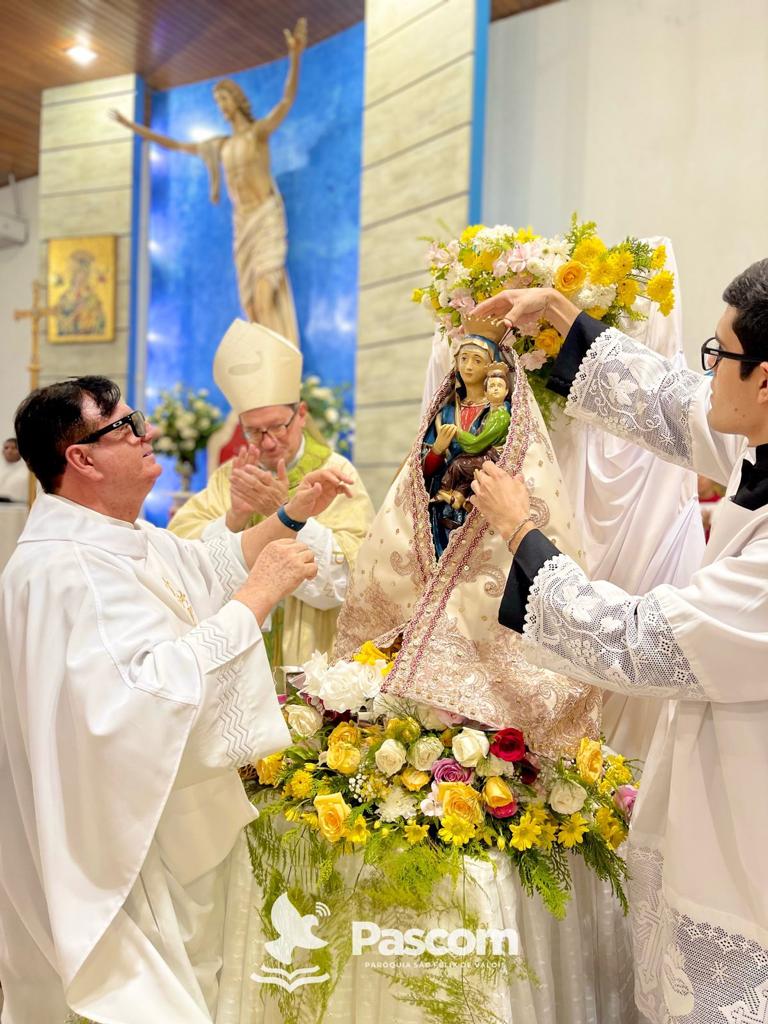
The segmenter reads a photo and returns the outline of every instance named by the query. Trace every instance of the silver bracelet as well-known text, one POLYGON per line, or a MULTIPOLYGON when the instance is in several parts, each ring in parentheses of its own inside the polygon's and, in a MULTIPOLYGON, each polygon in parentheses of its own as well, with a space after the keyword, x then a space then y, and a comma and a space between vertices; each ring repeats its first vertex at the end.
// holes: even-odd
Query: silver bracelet
POLYGON ((523 519, 507 542, 507 547, 511 554, 512 552, 512 544, 519 533, 525 525, 534 521, 534 516, 530 514, 524 519, 523 519))

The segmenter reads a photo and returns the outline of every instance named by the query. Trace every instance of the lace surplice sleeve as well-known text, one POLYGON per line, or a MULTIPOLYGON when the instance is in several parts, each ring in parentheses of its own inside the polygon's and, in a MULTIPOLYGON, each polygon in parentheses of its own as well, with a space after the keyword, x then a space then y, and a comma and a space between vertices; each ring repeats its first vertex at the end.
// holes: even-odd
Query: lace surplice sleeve
POLYGON ((676 365, 614 328, 609 328, 583 313, 574 322, 553 368, 548 387, 567 398, 566 413, 582 421, 596 424, 610 433, 630 441, 670 462, 706 475, 722 483, 727 483, 734 465, 743 453, 744 438, 723 435, 711 430, 707 421, 712 380, 700 374, 676 365))
POLYGON ((684 589, 661 585, 642 597, 630 595, 607 581, 590 581, 578 565, 548 542, 539 531, 531 531, 520 544, 499 612, 499 623, 522 633, 526 657, 530 662, 587 682, 630 695, 652 694, 673 699, 736 703, 765 700, 768 694, 764 665, 768 650, 768 592, 764 584, 768 553, 768 536, 758 535, 736 556, 720 559, 700 569, 684 589))

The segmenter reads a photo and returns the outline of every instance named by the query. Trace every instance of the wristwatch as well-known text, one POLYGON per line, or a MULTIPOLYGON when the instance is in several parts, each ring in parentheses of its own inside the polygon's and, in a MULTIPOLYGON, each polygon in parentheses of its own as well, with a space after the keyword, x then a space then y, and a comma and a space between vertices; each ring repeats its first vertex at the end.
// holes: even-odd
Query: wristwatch
POLYGON ((289 529, 297 533, 306 525, 306 521, 299 521, 291 518, 286 511, 285 505, 281 505, 278 509, 276 514, 281 523, 289 529))

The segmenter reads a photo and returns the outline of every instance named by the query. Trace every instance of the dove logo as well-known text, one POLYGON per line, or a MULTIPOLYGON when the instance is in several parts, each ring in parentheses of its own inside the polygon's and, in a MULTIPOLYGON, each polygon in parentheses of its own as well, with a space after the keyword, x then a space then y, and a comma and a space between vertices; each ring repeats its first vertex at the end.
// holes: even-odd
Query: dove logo
MULTIPOLYGON (((271 922, 278 934, 277 938, 265 943, 265 949, 268 955, 287 967, 291 964, 295 949, 317 949, 327 945, 327 941, 315 935, 313 931, 319 924, 319 917, 330 917, 330 910, 325 903, 316 903, 316 914, 302 915, 291 902, 286 892, 274 901, 271 912, 271 922)), ((262 964, 258 973, 251 974, 251 980, 259 984, 276 985, 290 992, 304 985, 321 983, 329 980, 329 974, 320 972, 318 965, 291 970, 262 964)))

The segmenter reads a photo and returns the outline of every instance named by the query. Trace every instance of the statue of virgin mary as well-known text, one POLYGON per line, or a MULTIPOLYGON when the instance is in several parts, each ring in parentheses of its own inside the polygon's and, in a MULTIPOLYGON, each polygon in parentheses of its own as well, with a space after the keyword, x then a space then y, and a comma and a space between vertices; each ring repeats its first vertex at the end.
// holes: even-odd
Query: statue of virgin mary
POLYGON ((532 508, 536 523, 559 547, 578 560, 581 556, 578 528, 542 417, 514 351, 500 348, 501 330, 489 324, 468 322, 453 350, 453 367, 431 401, 404 465, 392 485, 360 551, 337 629, 336 657, 348 656, 371 638, 379 647, 402 643, 387 683, 387 693, 456 713, 492 728, 517 727, 524 731, 532 749, 554 755, 573 751, 583 736, 599 736, 601 697, 596 689, 530 665, 522 655, 518 635, 499 626, 496 615, 513 558, 504 542, 472 507, 468 483, 477 464, 489 456, 512 475, 522 473, 534 497, 532 508))

